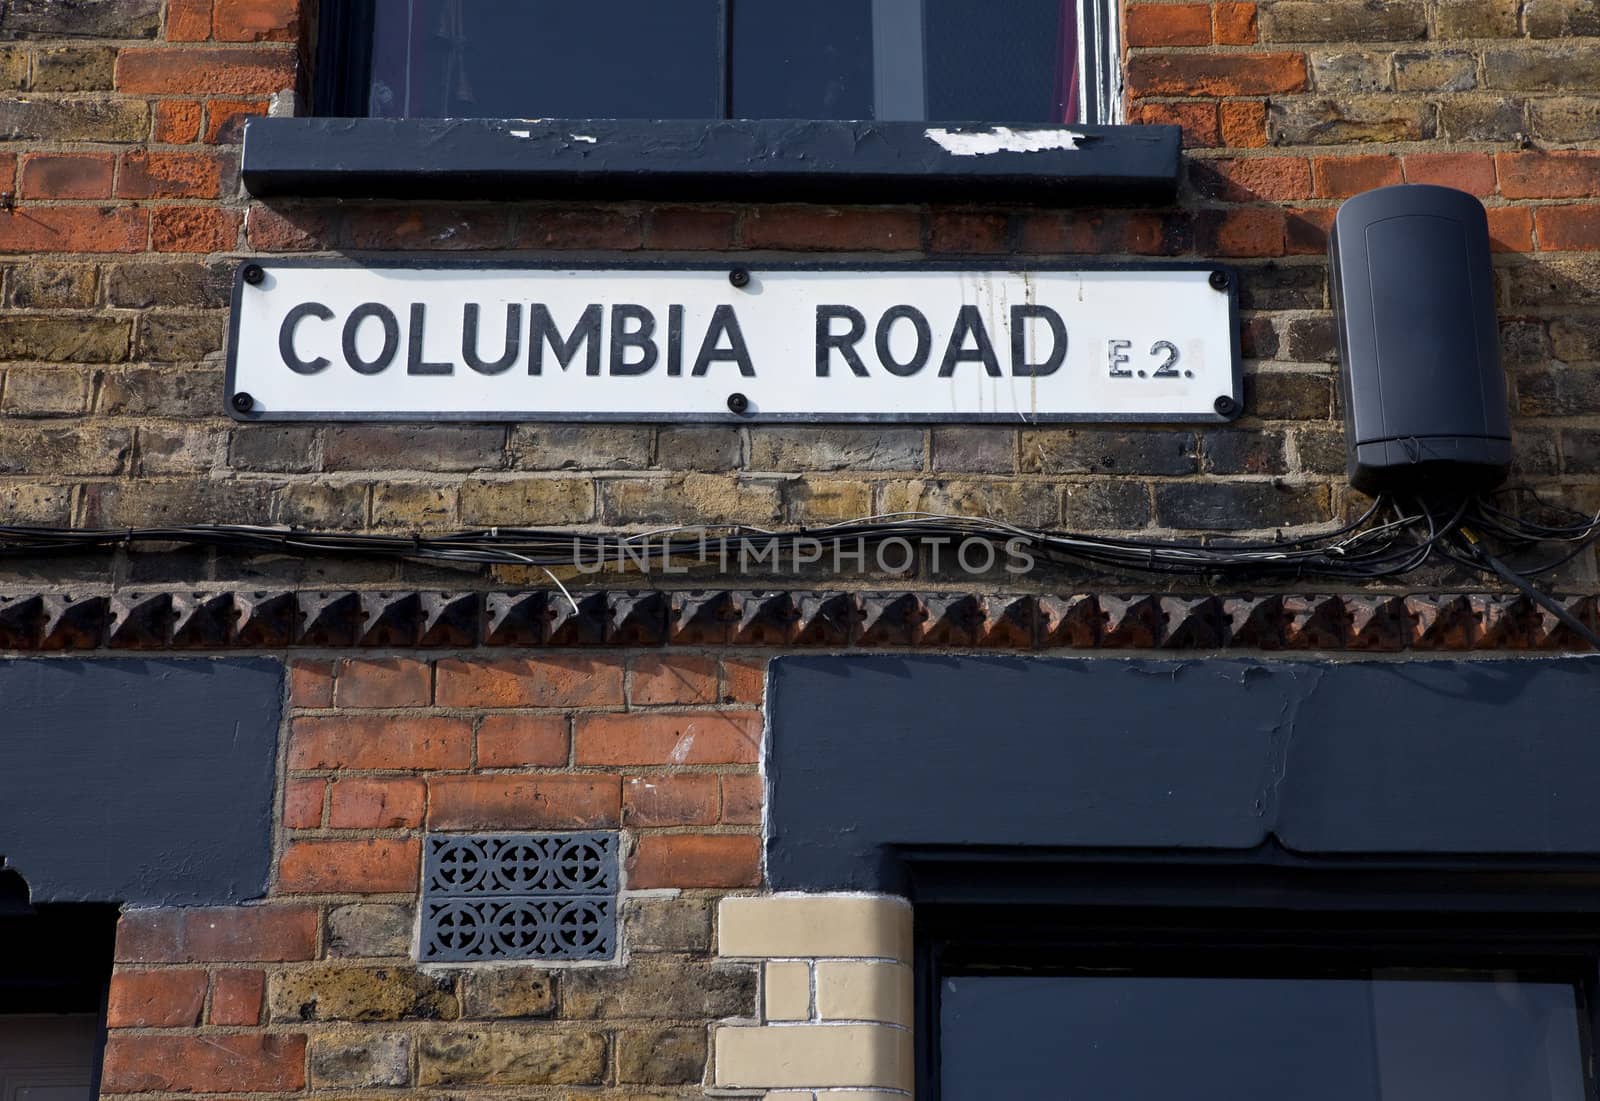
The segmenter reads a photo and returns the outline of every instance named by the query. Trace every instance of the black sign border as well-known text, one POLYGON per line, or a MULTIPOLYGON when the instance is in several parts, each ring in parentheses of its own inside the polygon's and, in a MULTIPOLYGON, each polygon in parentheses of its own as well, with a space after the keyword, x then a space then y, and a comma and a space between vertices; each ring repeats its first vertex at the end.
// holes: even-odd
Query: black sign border
POLYGON ((570 423, 621 424, 682 423, 705 424, 1008 424, 1016 426, 1062 423, 1169 424, 1224 424, 1244 413, 1237 270, 1229 265, 1204 261, 1148 262, 1052 263, 1018 259, 893 262, 883 261, 777 261, 739 257, 722 261, 521 259, 439 257, 376 258, 350 257, 276 257, 242 258, 234 278, 230 302, 223 409, 240 423, 570 423), (1016 413, 935 414, 923 413, 735 413, 725 408, 696 413, 452 412, 430 413, 276 413, 235 407, 240 303, 249 270, 351 268, 409 270, 515 270, 722 271, 773 272, 817 271, 897 273, 919 271, 1030 273, 1035 272, 1210 272, 1225 275, 1229 314, 1231 369, 1230 392, 1217 397, 1227 413, 1066 413, 1023 415, 1016 413))

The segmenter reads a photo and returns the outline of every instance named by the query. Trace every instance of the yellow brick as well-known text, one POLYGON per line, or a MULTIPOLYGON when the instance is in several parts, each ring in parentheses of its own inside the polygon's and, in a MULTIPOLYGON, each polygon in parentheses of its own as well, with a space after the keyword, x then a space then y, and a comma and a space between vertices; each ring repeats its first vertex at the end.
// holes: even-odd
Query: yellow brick
POLYGON ((910 1026, 913 1022, 913 979, 911 967, 903 964, 853 961, 821 961, 816 966, 816 995, 818 1016, 823 1020, 855 1020, 878 1021, 910 1026))
POLYGON ((716 1085, 721 1088, 810 1088, 911 1089, 913 1076, 911 1032, 884 1025, 855 1025, 803 1024, 767 1027, 722 1027, 715 1032, 716 1085))
POLYGON ((904 900, 885 896, 804 895, 724 897, 719 906, 719 953, 725 957, 764 958, 829 957, 881 958, 910 962, 912 949, 912 909, 904 900))
POLYGON ((764 968, 764 1017, 770 1021, 803 1021, 811 1018, 811 968, 806 962, 768 962, 764 968))

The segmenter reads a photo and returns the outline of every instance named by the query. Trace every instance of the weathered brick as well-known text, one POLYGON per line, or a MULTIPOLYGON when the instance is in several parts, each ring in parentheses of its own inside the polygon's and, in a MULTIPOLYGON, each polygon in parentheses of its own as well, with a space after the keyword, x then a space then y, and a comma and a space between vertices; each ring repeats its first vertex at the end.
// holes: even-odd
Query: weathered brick
POLYGON ((228 465, 235 470, 257 472, 302 473, 318 469, 320 432, 318 428, 296 425, 246 425, 236 427, 231 434, 227 459, 228 465))
POLYGON ((706 900, 693 898, 628 898, 623 901, 621 918, 624 940, 633 952, 690 952, 703 954, 710 950, 712 918, 711 906, 706 900))
MULTIPOLYGON (((1223 143, 1222 131, 1219 126, 1219 106, 1214 102, 1140 102, 1130 106, 1130 122, 1147 125, 1176 125, 1182 129, 1181 143, 1184 148, 1209 148, 1223 143)), ((1031 219, 1025 214, 1021 219, 1024 230, 1031 219)), ((1027 239, 1024 235, 1022 247, 1027 248, 1027 239)))
POLYGON ((1127 44, 1134 47, 1171 46, 1197 46, 1210 45, 1212 40, 1212 14, 1208 3, 1180 3, 1176 4, 1129 4, 1124 13, 1124 34, 1127 44))
POLYGON ((1174 54, 1146 53, 1133 56, 1127 64, 1127 84, 1133 95, 1219 96, 1279 95, 1303 91, 1307 85, 1306 58, 1300 53, 1211 54, 1186 53, 1174 54))
POLYGON ((647 248, 665 250, 720 250, 732 247, 737 229, 738 216, 734 211, 697 207, 658 207, 649 211, 645 229, 644 243, 647 248))
POLYGON ((1324 522, 1330 518, 1330 500, 1326 486, 1281 486, 1260 482, 1209 482, 1205 483, 1172 483, 1157 485, 1155 491, 1157 520, 1164 526, 1183 529, 1224 531, 1281 527, 1324 522))
POLYGON ((1486 87, 1520 91, 1558 91, 1575 88, 1593 87, 1600 82, 1600 49, 1592 44, 1576 44, 1569 46, 1551 46, 1538 49, 1502 48, 1485 50, 1483 57, 1484 82, 1486 87))
POLYGON ((306 1037, 299 1034, 260 1034, 197 1036, 117 1033, 107 1040, 101 1079, 101 1092, 113 1094, 152 1092, 272 1092, 297 1091, 303 1087, 306 1037))
POLYGON ((643 223, 640 211, 630 207, 591 207, 578 208, 541 208, 520 212, 510 243, 515 248, 634 250, 642 247, 643 223))
POLYGON ((32 90, 36 92, 69 92, 110 90, 113 85, 113 72, 116 50, 110 47, 90 47, 66 46, 41 48, 35 53, 32 90))
POLYGON ((1190 179, 1197 191, 1205 197, 1232 203, 1244 203, 1262 200, 1306 199, 1312 196, 1312 178, 1310 162, 1302 157, 1268 157, 1224 158, 1191 161, 1190 179))
POLYGON ((437 664, 436 700, 441 706, 486 708, 503 707, 588 707, 621 706, 623 699, 623 664, 615 658, 552 654, 526 659, 441 659, 437 664))
POLYGON ((119 919, 115 954, 118 962, 137 963, 255 962, 309 960, 315 955, 317 936, 317 913, 312 907, 276 904, 264 906, 126 910, 119 919))
POLYGON ((1413 97, 1348 96, 1337 99, 1324 97, 1275 100, 1269 105, 1269 131, 1274 142, 1292 144, 1335 144, 1373 142, 1420 141, 1434 138, 1437 122, 1433 105, 1413 97))
MULTIPOLYGON (((79 206, 45 207, 32 206, 26 209, 26 216, 10 216, 0 219, 0 253, 113 252, 138 252, 144 249, 148 233, 147 211, 132 208, 79 206)), ((125 323, 115 322, 121 328, 125 323)))
POLYGON ((472 1030, 454 1029, 424 1033, 418 1044, 418 1083, 423 1086, 455 1086, 488 1084, 496 1086, 537 1085, 592 1085, 602 1083, 607 1069, 607 1042, 604 1034, 563 1029, 519 1028, 515 1029, 472 1030))
POLYGON ((699 1084, 704 1076, 707 1058, 707 1034, 704 1028, 659 1028, 642 1031, 624 1030, 617 1033, 617 1076, 619 1082, 658 1085, 699 1084))
POLYGON ((1218 106, 1218 114, 1221 140, 1224 145, 1234 148, 1261 148, 1268 144, 1269 138, 1267 127, 1267 106, 1264 101, 1227 101, 1218 106))
POLYGON ((989 426, 969 427, 940 427, 932 428, 932 469, 942 472, 1012 473, 1017 465, 1017 432, 1010 428, 989 426))
POLYGON ((929 250, 935 253, 968 255, 1004 253, 1010 250, 1009 235, 1011 220, 1006 213, 951 210, 936 210, 929 216, 928 233, 929 250))
POLYGON ((1258 5, 1253 2, 1222 2, 1213 4, 1213 40, 1220 45, 1249 45, 1257 43, 1259 34, 1258 17, 1258 5))
POLYGON ((1401 163, 1399 158, 1388 156, 1359 156, 1319 157, 1312 162, 1317 198, 1346 198, 1377 188, 1402 183, 1401 163))
POLYGON ((186 42, 205 41, 211 37, 212 0, 168 0, 166 38, 170 42, 186 42))
POLYGON ((157 206, 151 210, 151 244, 154 251, 170 253, 212 253, 233 249, 237 244, 240 222, 237 212, 206 207, 182 206, 157 206))
POLYGON ((1589 251, 1600 248, 1600 206, 1585 204, 1540 207, 1537 211, 1537 228, 1540 250, 1563 251, 1574 250, 1589 251))
POLYGON ((105 281, 108 301, 112 306, 143 309, 154 306, 169 307, 219 307, 227 305, 232 266, 210 265, 188 260, 128 260, 109 264, 106 269, 105 281))
POLYGON ((1477 95, 1445 98, 1438 104, 1438 128, 1440 133, 1452 141, 1463 142, 1493 142, 1517 141, 1527 128, 1527 104, 1521 98, 1477 95))
POLYGON ((1600 151, 1559 151, 1546 153, 1542 152, 1502 153, 1495 157, 1501 192, 1507 199, 1538 198, 1581 198, 1600 193, 1600 151))
MULTIPOLYGON (((755 1004, 756 968, 744 966, 713 966, 685 957, 656 955, 633 961, 626 970, 574 969, 563 975, 563 1014, 574 1019, 614 1020, 647 1018, 704 1019, 749 1015, 755 1004)), ((652 839, 671 839, 652 834, 652 839)))
POLYGON ((11 0, 7 5, 5 26, 0 31, 4 37, 39 38, 59 36, 120 38, 154 38, 160 26, 161 0, 11 0))
POLYGON ((720 785, 715 774, 627 776, 622 786, 622 826, 631 827, 699 825, 714 825, 720 817, 720 785))
POLYGON ((1600 35, 1600 6, 1593 0, 1526 0, 1523 17, 1528 36, 1535 38, 1592 37, 1600 35))
POLYGON ((206 101, 206 113, 203 140, 208 144, 237 144, 242 142, 246 122, 250 118, 268 115, 270 100, 260 97, 239 98, 211 98, 206 101))
POLYGON ((0 89, 11 90, 24 90, 28 87, 32 52, 22 48, 7 46, 0 46, 0 89))
POLYGON ((1131 429, 1064 428, 1026 429, 1022 434, 1022 468, 1025 472, 1045 474, 1076 474, 1099 473, 1175 475, 1194 474, 1198 468, 1196 437, 1193 432, 1131 429))
POLYGON ((1584 96, 1535 97, 1529 101, 1529 128, 1532 138, 1553 142, 1590 142, 1600 137, 1600 98, 1584 96))
POLYGON ((149 362, 190 362, 222 350, 225 343, 227 318, 221 313, 152 313, 141 315, 134 348, 135 358, 149 362))
POLYGON ((471 969, 462 975, 461 995, 463 1016, 467 1018, 495 1019, 548 1017, 554 1015, 556 980, 551 971, 533 968, 496 967, 471 969))
POLYGON ((107 997, 106 1023, 109 1028, 150 1027, 191 1027, 199 1024, 207 986, 207 973, 203 970, 165 968, 150 971, 121 969, 113 973, 107 997))
POLYGON ((759 704, 763 700, 767 667, 766 658, 724 658, 722 662, 724 690, 724 702, 750 702, 759 704))
POLYGON ((1323 419, 1330 416, 1332 381, 1325 375, 1296 371, 1292 372, 1259 372, 1245 375, 1245 409, 1260 419, 1314 420, 1323 419))
POLYGON ((284 787, 283 825, 289 829, 313 829, 321 826, 327 785, 323 779, 299 779, 289 781, 284 787))
POLYGON ((406 955, 411 943, 416 912, 410 905, 383 903, 357 903, 332 908, 328 914, 328 955, 335 958, 352 957, 369 958, 406 955))
POLYGON ((501 714, 485 716, 480 725, 477 742, 477 757, 479 766, 485 768, 543 766, 559 766, 567 763, 570 749, 569 720, 564 716, 501 714))
POLYGON ((745 773, 724 773, 720 775, 721 787, 721 821, 726 824, 741 825, 761 825, 762 811, 765 799, 763 778, 757 774, 745 773))
POLYGON ((629 703, 638 706, 681 704, 708 704, 716 701, 717 663, 713 657, 702 655, 675 655, 644 655, 634 660, 629 678, 629 703))
POLYGON ((333 829, 378 829, 413 828, 421 826, 427 801, 427 786, 420 778, 383 778, 341 778, 331 785, 328 824, 333 829))
POLYGON ((1448 50, 1436 52, 1403 52, 1395 55, 1395 87, 1402 91, 1437 92, 1463 92, 1473 90, 1477 84, 1477 58, 1472 52, 1458 50, 1448 50))
POLYGON ((102 414, 127 416, 150 415, 189 417, 214 415, 223 383, 221 370, 207 370, 191 367, 181 370, 142 368, 102 372, 100 376, 99 410, 102 414))
POLYGON ((273 523, 311 529, 349 529, 364 526, 367 514, 368 487, 360 484, 342 484, 296 482, 273 489, 270 510, 273 523))
POLYGON ((213 18, 213 36, 217 41, 240 42, 267 41, 293 41, 297 30, 300 8, 299 0, 215 0, 213 18))
POLYGON ((29 95, 0 98, 0 140, 45 141, 87 141, 111 143, 128 143, 142 141, 149 130, 149 113, 146 104, 138 101, 105 98, 69 99, 29 95))
POLYGON ((45 261, 38 261, 12 269, 8 282, 11 306, 22 309, 86 308, 94 304, 99 283, 97 270, 90 265, 62 264, 45 261))
POLYGON ((152 141, 159 144, 185 144, 195 141, 200 131, 202 109, 199 101, 185 100, 161 100, 153 106, 152 141))
POLYGON ((665 426, 658 430, 655 465, 660 469, 695 471, 728 471, 740 466, 741 449, 740 431, 735 428, 696 425, 683 427, 665 426))
POLYGON ((466 482, 460 489, 460 507, 463 519, 468 525, 543 527, 583 523, 593 519, 595 508, 595 485, 589 478, 521 478, 514 480, 474 480, 466 482))
POLYGON ((335 232, 335 217, 327 207, 309 207, 286 205, 267 206, 258 202, 251 204, 246 217, 246 234, 251 247, 265 251, 300 251, 329 247, 335 232))
MULTIPOLYGON (((291 724, 289 763, 290 769, 456 769, 469 767, 471 761, 472 731, 469 721, 439 716, 384 716, 359 714, 321 717, 298 717, 291 724)), ((443 688, 445 662, 441 662, 441 703, 445 702, 443 688)))
POLYGON ((600 485, 603 514, 608 519, 637 523, 725 524, 729 522, 771 526, 781 519, 782 499, 778 486, 772 483, 701 473, 690 473, 663 478, 624 478, 603 480, 600 485))
POLYGON ((785 515, 789 523, 804 526, 843 522, 869 515, 873 512, 873 483, 869 482, 831 478, 808 478, 789 481, 783 487, 785 515))
POLYGON ((1476 153, 1409 154, 1401 159, 1406 182, 1449 186, 1480 197, 1492 195, 1497 187, 1493 160, 1488 154, 1476 153))
POLYGON ((1496 207, 1486 211, 1491 248, 1495 251, 1522 252, 1532 251, 1533 246, 1532 236, 1533 218, 1530 209, 1519 207, 1496 207))
POLYGON ((409 1083, 412 1039, 407 1033, 361 1030, 319 1032, 311 1037, 307 1054, 309 1082, 313 1088, 363 1088, 404 1086, 409 1083))
POLYGON ((131 430, 9 424, 0 435, 0 474, 49 473, 55 475, 112 475, 124 473, 132 450, 133 436, 131 430))
POLYGON ((1287 471, 1286 436, 1282 431, 1257 429, 1211 430, 1201 435, 1202 471, 1208 474, 1281 474, 1287 471))
POLYGON ((270 48, 238 49, 207 47, 192 47, 183 49, 137 48, 124 49, 119 55, 116 66, 116 84, 119 91, 135 94, 182 94, 211 93, 236 95, 254 93, 268 94, 295 87, 295 56, 291 50, 270 48))
POLYGON ((456 487, 425 484, 381 481, 373 486, 371 511, 373 527, 396 527, 411 531, 419 529, 455 529, 459 527, 455 519, 458 513, 459 494, 456 487))
POLYGON ((1074 531, 1136 530, 1148 526, 1152 514, 1146 484, 1119 478, 1113 481, 1102 479, 1064 483, 1062 498, 1062 527, 1074 531))
POLYGON ((12 523, 64 527, 70 525, 71 497, 70 487, 30 484, 0 483, 0 514, 11 517, 12 523))
POLYGON ((770 428, 751 430, 749 468, 757 470, 793 471, 876 470, 917 470, 923 466, 925 433, 922 429, 829 427, 825 428, 770 428))
POLYGON ((428 824, 434 830, 495 829, 588 829, 612 827, 619 823, 621 802, 619 777, 593 774, 569 775, 540 774, 536 775, 446 776, 429 779, 428 824))
POLYGON ((744 220, 744 244, 751 248, 781 248, 803 250, 830 249, 858 251, 900 250, 918 249, 921 243, 921 220, 914 211, 890 209, 841 209, 813 206, 763 206, 751 211, 744 220))
POLYGON ((251 969, 229 969, 216 972, 211 996, 210 1023, 223 1026, 254 1026, 260 1023, 265 985, 265 972, 251 969))
POLYGON ((226 441, 225 431, 214 427, 199 428, 186 426, 173 427, 148 425, 139 427, 136 439, 137 459, 134 468, 135 475, 156 475, 182 473, 201 473, 209 471, 220 463, 226 441))
POLYGON ((651 462, 652 432, 645 426, 568 424, 531 424, 515 426, 512 430, 508 450, 513 468, 528 470, 638 470, 648 468, 651 462))
MULTIPOLYGON (((1054 485, 1031 482, 928 479, 884 483, 880 504, 884 512, 926 512, 944 515, 977 516, 1006 520, 1017 525, 1035 528, 1053 526, 1058 520, 1058 502, 1054 485)), ((1028 459, 1024 448, 1024 465, 1028 459)))
POLYGON ((1591 366, 1573 367, 1558 366, 1550 370, 1522 373, 1515 380, 1516 410, 1524 416, 1552 416, 1585 415, 1600 401, 1600 371, 1591 366))
MULTIPOLYGON (((627 863, 629 883, 637 889, 664 887, 690 888, 705 887, 755 887, 761 883, 761 840, 758 836, 741 834, 646 834, 639 837, 634 851, 627 863)), ((576 1014, 569 999, 566 1011, 576 1014)))
POLYGON ((408 658, 358 658, 340 660, 335 667, 337 705, 342 708, 395 708, 424 706, 431 702, 432 688, 432 668, 429 662, 408 658))
POLYGON ((268 981, 267 1003, 270 1019, 275 1022, 318 1021, 342 1021, 447 1020, 459 1017, 459 1004, 455 995, 453 977, 447 974, 426 974, 409 967, 354 967, 338 964, 317 964, 310 968, 274 973, 268 981))
POLYGON ((621 714, 593 714, 577 716, 575 734, 575 762, 580 765, 660 765, 753 764, 758 758, 763 722, 758 712, 726 711, 722 712, 648 712, 621 714))
POLYGON ((1196 247, 1203 254, 1227 257, 1271 257, 1284 255, 1286 235, 1285 215, 1281 209, 1274 207, 1252 207, 1240 209, 1202 212, 1196 219, 1196 247))
POLYGON ((510 216, 507 210, 490 208, 428 207, 379 205, 349 208, 345 217, 349 243, 357 248, 441 250, 470 250, 505 247, 510 233, 510 216))
POLYGON ((1263 7, 1260 14, 1260 32, 1262 40, 1268 42, 1377 41, 1403 41, 1424 38, 1427 28, 1424 5, 1418 0, 1383 0, 1373 3, 1362 0, 1278 0, 1263 7))
POLYGON ((193 478, 91 484, 84 489, 85 522, 92 526, 122 527, 215 522, 216 516, 225 515, 237 523, 271 523, 271 495, 269 487, 193 478))
POLYGON ((7 370, 3 395, 0 406, 8 415, 31 417, 57 417, 81 414, 87 410, 91 371, 60 366, 28 366, 14 365, 7 370))
POLYGON ((504 464, 505 428, 498 426, 409 426, 364 425, 331 427, 325 432, 323 469, 389 471, 421 467, 433 471, 469 471, 501 468, 504 464))
POLYGON ((1308 53, 1311 68, 1313 85, 1319 93, 1367 93, 1393 90, 1393 56, 1385 51, 1338 48, 1313 50, 1308 53))
POLYGON ((1442 39, 1499 38, 1515 36, 1518 32, 1518 16, 1523 0, 1451 0, 1433 6, 1432 23, 1435 36, 1442 39))
POLYGON ((369 839, 360 841, 310 840, 291 841, 286 847, 279 862, 278 889, 286 893, 398 893, 416 890, 420 866, 420 844, 414 840, 389 840, 369 839))

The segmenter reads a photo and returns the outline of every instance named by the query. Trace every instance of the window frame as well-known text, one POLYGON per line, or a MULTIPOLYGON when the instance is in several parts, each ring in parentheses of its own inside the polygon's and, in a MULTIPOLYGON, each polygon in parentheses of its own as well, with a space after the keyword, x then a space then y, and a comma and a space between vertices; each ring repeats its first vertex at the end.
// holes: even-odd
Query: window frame
POLYGON ((1015 853, 905 853, 915 908, 916 1096, 937 1101, 941 1092, 939 990, 944 975, 1067 975, 1109 967, 1122 973, 1202 977, 1250 977, 1352 974, 1374 967, 1515 971, 1520 978, 1555 978, 1577 984, 1586 1097, 1600 1097, 1595 1065, 1600 1026, 1600 871, 1577 864, 1541 866, 1504 861, 1421 864, 1409 862, 1300 861, 1275 851, 1243 860, 1095 854, 1039 857, 1015 853))
MULTIPOLYGON (((375 0, 325 0, 319 20, 312 94, 312 114, 318 117, 370 118, 365 106, 371 78, 371 50, 375 0)), ((1077 24, 1079 100, 1084 118, 1058 124, 1065 126, 1119 125, 1123 122, 1120 24, 1118 0, 1078 0, 1074 5, 1077 24)), ((732 22, 729 16, 731 0, 719 0, 718 82, 721 118, 707 121, 735 121, 732 112, 732 22)))

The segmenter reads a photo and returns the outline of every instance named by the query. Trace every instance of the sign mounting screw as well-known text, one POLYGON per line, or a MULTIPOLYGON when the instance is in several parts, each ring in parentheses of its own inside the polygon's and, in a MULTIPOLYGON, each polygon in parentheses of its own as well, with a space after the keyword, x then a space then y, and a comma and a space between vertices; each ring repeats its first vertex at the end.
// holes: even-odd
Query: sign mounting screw
POLYGON ((256 264, 248 264, 243 269, 242 275, 245 283, 252 285, 259 285, 263 281, 265 273, 262 267, 256 264))
POLYGON ((231 404, 236 411, 242 413, 246 413, 252 410, 254 406, 254 400, 252 395, 247 392, 241 392, 235 394, 231 400, 231 404))
POLYGON ((1230 281, 1228 273, 1222 270, 1213 270, 1209 277, 1209 283, 1212 288, 1219 291, 1225 291, 1229 288, 1230 281))
POLYGON ((727 406, 732 413, 739 414, 744 414, 749 409, 749 399, 742 393, 736 392, 729 395, 727 399, 727 406))
POLYGON ((742 288, 750 284, 751 276, 747 268, 739 267, 735 267, 729 273, 729 280, 732 285, 737 288, 742 288))
POLYGON ((1231 396, 1223 395, 1216 398, 1213 406, 1216 413, 1221 416, 1232 416, 1238 409, 1238 403, 1231 396))

